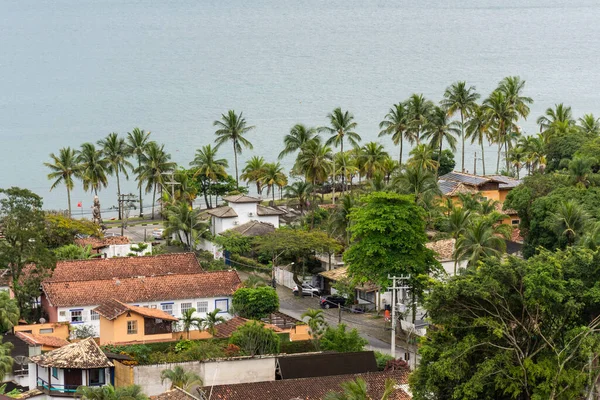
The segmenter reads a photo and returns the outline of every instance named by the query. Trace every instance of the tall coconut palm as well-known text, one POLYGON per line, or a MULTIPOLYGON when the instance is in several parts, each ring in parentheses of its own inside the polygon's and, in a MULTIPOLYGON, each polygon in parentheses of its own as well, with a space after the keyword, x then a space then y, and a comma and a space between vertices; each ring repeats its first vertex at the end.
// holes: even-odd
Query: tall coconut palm
POLYGON ((489 141, 491 137, 489 116, 484 107, 478 105, 474 105, 467 121, 465 135, 467 138, 471 138, 471 144, 478 143, 481 148, 481 155, 483 175, 486 175, 485 164, 485 152, 484 143, 489 141))
POLYGON ((589 176, 592 172, 592 166, 594 163, 593 159, 578 157, 574 157, 569 163, 569 174, 573 183, 579 187, 586 188, 590 185, 589 176))
MULTIPOLYGON (((179 200, 187 203, 191 208, 198 194, 199 188, 196 182, 193 178, 194 169, 187 170, 182 167, 174 171, 173 179, 175 183, 174 190, 175 198, 164 203, 172 205, 179 200)), ((168 191, 164 191, 163 196, 166 192, 168 195, 168 191)))
MULTIPOLYGON (((399 164, 402 164, 403 148, 403 144, 404 138, 409 127, 409 121, 408 119, 409 115, 407 107, 404 103, 398 103, 393 105, 390 109, 384 120, 381 121, 379 125, 380 129, 379 137, 390 135, 394 144, 395 145, 399 145, 399 164)), ((411 143, 414 143, 413 137, 409 136, 407 138, 411 143)))
POLYGON ((488 219, 482 218, 478 218, 470 224, 464 233, 457 239, 453 257, 457 260, 468 260, 468 266, 472 267, 476 265, 479 261, 489 257, 498 257, 506 251, 506 238, 499 234, 501 233, 488 219))
POLYGON ((553 222, 554 228, 557 234, 565 237, 569 246, 573 245, 575 242, 583 233, 587 223, 589 221, 590 217, 586 210, 579 204, 571 199, 560 203, 556 211, 553 215, 553 222))
POLYGON ((145 185, 145 192, 148 193, 153 192, 152 209, 152 219, 155 219, 155 211, 156 193, 158 188, 162 188, 164 181, 164 174, 174 171, 176 164, 170 160, 172 156, 164 151, 164 145, 159 145, 155 142, 152 141, 146 146, 146 150, 142 156, 142 162, 141 169, 138 170, 138 185, 145 185))
POLYGON ((289 134, 284 137, 284 148, 279 155, 278 158, 281 159, 287 155, 292 153, 298 150, 307 142, 315 137, 317 130, 313 127, 307 127, 302 124, 295 124, 291 129, 289 134))
POLYGON ((316 350, 319 350, 319 339, 323 334, 327 326, 324 316, 323 310, 309 308, 308 310, 301 315, 301 319, 307 319, 307 324, 309 328, 309 332, 314 345, 316 350))
POLYGON ((412 94, 407 101, 406 105, 408 113, 408 127, 409 141, 415 141, 418 147, 420 143, 422 133, 421 128, 427 123, 431 110, 434 106, 432 102, 424 98, 423 94, 412 94))
POLYGON ((265 161, 263 157, 254 156, 246 162, 245 166, 242 171, 241 179, 247 182, 255 182, 257 191, 257 194, 262 195, 263 185, 261 178, 264 172, 265 165, 265 161))
POLYGON ((516 171, 517 179, 520 179, 520 171, 523 167, 527 160, 527 156, 526 152, 524 148, 520 146, 516 146, 511 150, 509 154, 509 158, 510 162, 516 171))
POLYGON ((201 176, 206 180, 207 186, 207 190, 204 190, 204 196, 207 207, 209 207, 209 203, 207 197, 207 192, 209 192, 212 183, 225 178, 228 176, 226 169, 228 167, 228 163, 226 159, 219 159, 217 156, 217 148, 214 148, 209 144, 197 150, 195 156, 194 160, 190 162, 190 166, 197 167, 194 177, 201 176))
POLYGON ((216 334, 216 329, 217 325, 226 321, 224 317, 217 315, 222 311, 218 308, 210 312, 208 312, 204 321, 204 326, 205 330, 213 336, 216 334))
POLYGON ((449 116, 453 115, 458 111, 460 115, 460 135, 462 143, 462 172, 465 172, 465 139, 464 124, 465 120, 471 113, 476 106, 476 102, 480 96, 476 91, 474 86, 467 87, 466 81, 457 81, 447 88, 444 94, 444 98, 441 102, 442 106, 446 109, 449 116))
POLYGON ((52 190, 60 184, 64 184, 67 190, 68 208, 69 217, 71 217, 72 212, 71 205, 71 191, 73 190, 74 184, 73 177, 77 177, 81 170, 80 166, 77 161, 77 152, 69 147, 59 149, 58 156, 53 153, 49 154, 52 161, 51 163, 43 163, 46 167, 50 168, 52 172, 48 176, 48 180, 54 180, 50 190, 52 190))
POLYGON ((406 165, 413 167, 427 170, 432 171, 436 170, 439 166, 438 161, 434 160, 433 157, 434 150, 433 147, 427 144, 419 144, 410 152, 411 158, 410 157, 406 165))
POLYGON ((10 330, 14 326, 18 324, 20 312, 16 301, 10 298, 8 291, 0 291, 0 335, 10 330))
POLYGON ((578 123, 579 128, 582 133, 592 136, 596 136, 600 135, 600 118, 596 118, 593 114, 584 114, 583 117, 579 118, 578 123))
POLYGON ((303 146, 297 158, 294 168, 295 172, 304 176, 306 180, 310 182, 314 185, 321 184, 327 180, 332 170, 332 149, 327 145, 323 145, 317 140, 311 140, 303 146))
POLYGON ((176 366, 171 369, 166 369, 161 372, 161 384, 166 380, 171 381, 171 389, 177 387, 186 391, 190 390, 195 386, 202 386, 203 382, 199 375, 196 374, 191 371, 186 371, 180 366, 176 366))
POLYGON ((515 110, 504 93, 496 89, 484 102, 485 111, 493 128, 494 138, 498 146, 498 153, 496 173, 499 173, 499 166, 502 148, 504 145, 505 149, 506 170, 509 171, 508 146, 508 132, 515 128, 514 123, 517 114, 515 110))
POLYGON ((238 116, 234 110, 229 110, 227 114, 222 114, 221 119, 213 122, 213 126, 218 128, 215 133, 216 137, 217 137, 215 141, 217 149, 226 142, 232 142, 236 175, 236 184, 239 188, 238 163, 238 154, 242 154, 242 147, 245 147, 251 150, 254 149, 252 143, 247 139, 244 136, 256 127, 252 126, 248 126, 242 112, 238 116))
POLYGON ((269 163, 265 164, 264 168, 263 173, 260 179, 266 185, 268 189, 266 194, 272 193, 273 204, 275 200, 275 186, 282 187, 287 185, 287 178, 279 162, 275 163, 269 163))
POLYGON ((179 201, 174 205, 167 207, 166 220, 164 224, 165 229, 164 236, 169 237, 173 235, 177 235, 180 242, 185 244, 189 251, 194 251, 197 240, 205 233, 208 233, 209 228, 208 224, 200 220, 201 208, 191 208, 186 201, 179 201))
POLYGON ((436 197, 441 195, 441 193, 434 174, 428 169, 417 166, 411 166, 409 165, 399 174, 392 179, 392 186, 395 191, 404 194, 410 194, 414 195, 416 202, 422 207, 427 208, 431 205, 431 201, 436 197))
POLYGON ((199 330, 201 330, 203 325, 204 321, 203 319, 195 316, 196 309, 192 307, 188 309, 183 312, 179 322, 182 324, 183 331, 185 332, 188 340, 190 339, 190 332, 191 328, 195 327, 199 330))
POLYGON ((142 158, 146 150, 151 132, 146 132, 136 127, 132 131, 127 133, 127 147, 129 154, 133 156, 137 159, 138 163, 136 171, 138 176, 137 176, 139 192, 139 200, 140 212, 139 216, 143 218, 143 209, 142 186, 139 182, 141 182, 139 176, 141 169, 142 158))
POLYGON ((309 200, 314 190, 314 187, 311 183, 302 181, 297 181, 286 187, 286 197, 297 200, 300 212, 302 215, 304 210, 308 205, 309 200))
POLYGON ((389 156, 382 145, 378 143, 374 142, 369 142, 363 146, 360 153, 360 157, 362 158, 362 170, 367 178, 367 179, 371 179, 376 173, 382 171, 384 162, 389 156))
POLYGON ((539 117, 537 120, 538 125, 540 125, 540 132, 543 136, 546 142, 553 136, 558 136, 570 133, 574 133, 577 131, 576 122, 573 117, 571 107, 561 103, 555 105, 555 108, 547 108, 544 115, 539 117))
MULTIPOLYGON (((108 160, 108 170, 109 174, 115 174, 117 182, 117 194, 119 199, 121 198, 120 179, 120 171, 124 174, 127 179, 129 178, 127 171, 128 168, 134 169, 132 165, 128 160, 130 154, 124 138, 120 138, 117 133, 114 132, 109 134, 106 138, 97 142, 97 143, 102 149, 103 154, 108 160)), ((119 208, 118 213, 119 219, 122 219, 122 214, 121 203, 119 200, 119 208)))
POLYGON ((383 160, 381 168, 381 172, 384 174, 385 182, 387 185, 389 183, 391 175, 400 167, 399 163, 388 156, 383 160))
POLYGON ((530 113, 530 109, 529 105, 533 103, 532 98, 523 95, 524 88, 526 82, 517 76, 513 76, 509 77, 505 77, 502 81, 500 81, 497 89, 505 95, 510 105, 520 117, 526 119, 530 113))
POLYGON ((98 149, 91 143, 85 143, 81 145, 81 149, 77 153, 77 161, 80 165, 80 174, 83 184, 84 191, 94 191, 96 196, 102 187, 107 187, 108 183, 107 174, 109 166, 109 160, 104 156, 102 151, 98 149))
MULTIPOLYGON (((329 391, 323 399, 326 400, 375 400, 369 394, 367 384, 365 380, 361 378, 357 378, 354 380, 348 381, 340 384, 342 392, 329 391)), ((396 382, 388 377, 385 382, 384 390, 379 400, 389 400, 396 389, 396 382)))
MULTIPOLYGON (((355 132, 357 124, 354 120, 353 114, 348 111, 343 112, 339 106, 331 113, 327 115, 330 125, 331 126, 320 127, 318 131, 328 133, 332 136, 326 141, 326 145, 340 146, 340 153, 344 153, 344 139, 347 139, 356 148, 361 140, 360 135, 355 132)), ((345 163, 342 166, 342 187, 345 191, 344 180, 346 174, 345 163)))
POLYGON ((350 242, 350 234, 349 227, 351 222, 349 216, 352 209, 360 204, 357 197, 350 193, 341 197, 341 201, 335 205, 337 206, 330 215, 329 226, 331 234, 339 238, 348 246, 350 242))
MULTIPOLYGON (((449 233, 454 240, 455 245, 460 236, 464 234, 471 223, 471 211, 463 207, 452 207, 447 217, 443 221, 444 230, 449 233)), ((457 272, 457 267, 458 259, 454 256, 454 276, 457 272)))
MULTIPOLYGON (((457 139, 456 138, 457 135, 462 135, 461 131, 462 129, 457 128, 458 123, 449 121, 448 113, 444 108, 435 106, 431 112, 427 123, 424 128, 425 128, 424 137, 430 140, 430 147, 438 149, 440 156, 442 153, 444 140, 446 141, 453 152, 456 150, 457 139)), ((439 162, 436 171, 436 177, 439 169, 439 162)), ((463 141, 463 151, 464 149, 464 139, 463 141)), ((463 172, 464 170, 464 163, 463 165, 463 172)))

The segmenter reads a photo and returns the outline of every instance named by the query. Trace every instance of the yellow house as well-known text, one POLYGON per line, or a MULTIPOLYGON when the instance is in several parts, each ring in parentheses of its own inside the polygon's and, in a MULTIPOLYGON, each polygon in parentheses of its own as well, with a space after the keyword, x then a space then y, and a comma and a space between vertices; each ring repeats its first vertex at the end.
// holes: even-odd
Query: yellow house
POLYGON ((173 322, 179 321, 177 318, 161 310, 135 306, 131 306, 114 299, 105 302, 93 310, 100 315, 100 345, 113 344, 157 342, 169 341, 173 340, 173 322))
POLYGON ((65 341, 69 339, 70 333, 70 324, 67 322, 54 322, 50 323, 46 323, 23 325, 18 325, 13 327, 13 333, 21 332, 35 337, 40 336, 55 337, 61 339, 65 341))

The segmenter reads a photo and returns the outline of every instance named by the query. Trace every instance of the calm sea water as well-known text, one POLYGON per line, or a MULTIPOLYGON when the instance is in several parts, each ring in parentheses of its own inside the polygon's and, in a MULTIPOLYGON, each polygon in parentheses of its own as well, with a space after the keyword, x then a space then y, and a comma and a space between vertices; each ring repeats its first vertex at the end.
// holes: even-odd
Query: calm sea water
MULTIPOLYGON (((244 150, 240 163, 256 153, 273 162, 281 148, 281 137, 297 122, 318 126, 326 123, 325 115, 338 105, 354 112, 363 141, 377 140, 378 124, 391 105, 418 91, 437 102, 450 82, 466 80, 486 96, 505 75, 519 75, 527 81, 527 94, 535 99, 530 119, 520 123, 528 133, 536 130, 535 119, 548 107, 562 101, 573 106, 576 115, 591 111, 600 115, 600 24, 600 6, 597 0, 443 0, 362 1, 350 0, 161 1, 5 0, 0 1, 0 187, 15 185, 27 187, 44 196, 47 208, 66 208, 66 195, 62 187, 50 192, 43 162, 61 147, 95 141, 114 131, 124 134, 136 126, 152 131, 152 139, 165 143, 174 160, 186 166, 196 149, 213 141, 213 121, 229 108, 244 112, 248 122, 258 127, 248 138, 255 144, 255 151, 244 150)), ((116 203, 114 185, 101 193, 103 208, 116 203)), ((82 201, 87 212, 92 198, 78 187, 72 201, 82 201)), ((495 148, 487 149, 489 171, 495 164, 495 148)), ((398 152, 387 139, 382 141, 393 155, 398 152)), ((467 164, 472 171, 473 148, 468 150, 467 164)), ((233 159, 230 147, 224 147, 221 156, 233 159)), ((291 157, 283 162, 289 169, 291 157)), ((134 192, 135 183, 125 187, 134 192)))

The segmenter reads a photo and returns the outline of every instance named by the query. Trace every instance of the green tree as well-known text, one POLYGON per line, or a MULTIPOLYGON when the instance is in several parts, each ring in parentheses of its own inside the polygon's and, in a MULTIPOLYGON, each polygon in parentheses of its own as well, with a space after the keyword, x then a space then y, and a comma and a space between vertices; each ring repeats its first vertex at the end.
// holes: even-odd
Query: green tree
MULTIPOLYGON (((325 132, 332 135, 326 142, 327 145, 334 145, 334 147, 340 146, 340 153, 344 153, 344 139, 347 139, 356 148, 361 140, 360 135, 354 131, 358 125, 354 120, 354 115, 348 111, 343 112, 339 106, 331 113, 327 115, 330 125, 330 126, 319 127, 319 132, 325 132)), ((345 167, 345 162, 342 166, 342 187, 344 187, 345 167)))
POLYGON ((262 195, 263 185, 261 179, 264 173, 265 165, 265 161, 263 157, 254 156, 249 160, 247 161, 245 166, 242 171, 241 179, 247 182, 255 182, 257 191, 257 194, 262 195))
MULTIPOLYGON (((464 207, 452 207, 448 215, 444 218, 443 223, 444 231, 448 232, 455 241, 455 245, 458 240, 467 230, 471 224, 471 211, 464 207)), ((457 266, 458 260, 456 256, 454 258, 454 273, 456 276, 457 270, 457 266)))
POLYGON ((309 331, 315 350, 320 351, 320 339, 323 334, 328 326, 325 320, 323 310, 308 308, 301 316, 302 320, 307 319, 307 324, 309 328, 309 331))
POLYGON ((155 142, 149 142, 146 147, 145 151, 142 155, 142 160, 141 168, 138 172, 138 185, 145 186, 145 193, 153 192, 152 205, 152 219, 155 219, 155 211, 156 193, 158 188, 162 188, 164 181, 164 174, 175 171, 176 166, 175 162, 170 161, 171 155, 165 152, 164 145, 159 145, 155 142))
POLYGON ((506 170, 509 171, 508 149, 507 138, 509 137, 508 132, 514 128, 514 122, 517 115, 515 110, 507 97, 503 92, 496 90, 483 102, 486 114, 493 128, 495 142, 498 144, 498 152, 496 173, 499 173, 499 165, 501 157, 502 148, 505 147, 506 170))
POLYGON ((308 207, 310 197, 312 196, 314 190, 314 186, 310 183, 307 182, 297 181, 286 187, 286 192, 285 196, 291 199, 295 199, 300 209, 300 213, 302 214, 305 208, 308 207))
POLYGON ((596 275, 599 271, 598 254, 588 250, 572 249, 563 252, 551 253, 546 251, 526 261, 511 257, 503 261, 490 260, 445 282, 438 282, 431 289, 426 305, 433 329, 429 329, 420 344, 421 362, 409 379, 414 400, 433 399, 549 399, 560 400, 590 398, 588 392, 594 389, 599 371, 592 361, 600 349, 600 338, 598 334, 597 301, 592 293, 596 291, 596 275))
POLYGON ((423 94, 412 94, 406 102, 406 105, 408 113, 408 122, 409 124, 407 133, 408 133, 410 142, 416 142, 417 146, 420 144, 421 136, 421 128, 427 124, 431 110, 434 106, 432 102, 424 98, 423 94))
POLYGON ((202 235, 207 234, 209 229, 208 224, 202 221, 200 217, 201 211, 199 208, 191 208, 185 201, 181 201, 167 208, 166 219, 164 223, 165 230, 164 235, 169 238, 175 233, 183 244, 184 243, 189 251, 193 251, 198 240, 202 235))
POLYGON ((143 217, 143 204, 141 179, 142 163, 143 155, 145 154, 151 132, 146 132, 136 127, 132 131, 127 133, 127 149, 130 155, 134 156, 138 162, 137 168, 135 171, 137 175, 139 194, 140 217, 143 217))
POLYGON ((304 176, 306 180, 310 182, 314 185, 320 184, 326 182, 332 170, 332 149, 327 145, 322 145, 319 140, 310 140, 302 148, 297 158, 293 169, 296 173, 304 176))
MULTIPOLYGON (((367 384, 363 378, 356 378, 355 380, 344 382, 340 385, 342 389, 341 393, 330 391, 324 398, 324 400, 374 400, 369 396, 367 384)), ((389 400, 395 390, 395 382, 391 379, 387 378, 385 382, 384 392, 381 395, 380 400, 389 400)))
POLYGON ((403 142, 406 135, 410 143, 414 143, 414 138, 411 136, 407 136, 407 131, 409 126, 408 115, 409 117, 407 106, 403 103, 396 103, 389 111, 387 115, 386 113, 385 119, 380 122, 379 126, 380 130, 379 137, 390 135, 394 144, 395 145, 399 145, 399 156, 398 163, 402 165, 403 147, 403 142))
POLYGON ((279 309, 279 299, 276 291, 271 287, 260 287, 256 288, 240 288, 233 293, 232 304, 236 314, 244 318, 259 320, 262 318, 266 317, 279 309))
POLYGON ((74 243, 75 236, 79 234, 86 236, 91 236, 97 238, 101 238, 103 235, 100 227, 91 221, 82 219, 81 220, 73 219, 63 215, 57 214, 45 214, 45 221, 46 229, 45 242, 49 248, 55 248, 74 243))
POLYGON ((287 178, 279 162, 275 163, 266 163, 265 165, 260 179, 263 184, 267 186, 267 197, 271 192, 273 204, 275 200, 275 186, 281 188, 287 185, 287 178))
POLYGON ((71 205, 71 191, 73 190, 74 184, 73 178, 78 176, 81 168, 77 161, 76 151, 68 147, 59 149, 59 155, 57 156, 53 153, 49 155, 53 162, 49 163, 44 163, 44 165, 53 171, 48 176, 48 180, 54 180, 50 190, 52 190, 60 184, 64 184, 67 191, 69 218, 72 214, 71 205))
POLYGON ((92 254, 92 246, 88 245, 84 247, 74 244, 68 244, 53 250, 55 256, 57 260, 69 260, 88 259, 100 256, 96 254, 92 254))
POLYGON ((378 143, 374 142, 369 142, 363 146, 360 155, 362 159, 362 171, 366 176, 367 179, 372 179, 374 175, 382 171, 384 162, 389 156, 382 145, 378 143))
POLYGON ((483 218, 477 218, 468 226, 456 242, 453 256, 455 260, 468 260, 468 266, 476 266, 479 261, 484 260, 490 257, 500 257, 506 250, 506 240, 509 236, 506 232, 503 226, 495 225, 489 219, 483 218))
POLYGON ((239 255, 250 252, 252 250, 251 243, 251 238, 243 235, 238 232, 234 231, 227 231, 217 235, 213 238, 214 242, 224 251, 226 251, 232 254, 239 255))
POLYGON ((583 207, 575 201, 569 200, 560 203, 556 211, 553 215, 553 222, 554 228, 558 236, 565 236, 568 245, 573 245, 578 238, 583 234, 590 217, 583 207))
POLYGON ((109 167, 109 160, 104 155, 102 151, 97 149, 92 143, 84 143, 81 148, 77 153, 77 161, 80 165, 80 176, 83 182, 84 191, 93 191, 97 195, 99 190, 103 187, 107 187, 108 183, 107 174, 109 167))
POLYGON ((212 183, 224 178, 228 176, 226 169, 228 167, 228 163, 226 159, 221 159, 217 158, 217 148, 214 148, 209 144, 197 150, 194 160, 189 165, 196 167, 194 177, 201 176, 207 181, 207 188, 203 192, 207 208, 211 205, 207 197, 212 183))
POLYGON ((182 314, 182 316, 179 321, 180 322, 188 340, 190 339, 190 329, 195 326, 198 330, 202 330, 204 322, 203 319, 195 316, 196 309, 192 307, 186 310, 182 314))
POLYGON ((332 235, 339 238, 347 246, 350 242, 350 231, 348 230, 350 223, 349 217, 351 210, 359 204, 358 198, 350 193, 342 196, 341 201, 337 203, 335 208, 331 214, 330 213, 329 224, 332 235))
POLYGON ((407 166, 431 171, 438 170, 439 164, 433 157, 435 148, 427 144, 420 144, 411 150, 410 154, 412 157, 407 161, 407 166))
POLYGON ((438 176, 442 176, 450 172, 454 171, 456 163, 454 159, 454 154, 451 150, 445 149, 447 150, 443 150, 440 158, 440 154, 438 151, 434 151, 432 156, 433 160, 437 162, 438 164, 437 172, 438 176))
POLYGON ((399 174, 392 179, 392 188, 399 193, 413 195, 416 200, 417 204, 426 209, 430 208, 434 199, 441 194, 435 175, 429 170, 423 168, 411 166, 409 165, 399 174))
POLYGON ((489 115, 484 107, 475 104, 470 112, 466 127, 465 138, 471 138, 471 144, 477 142, 481 148, 481 155, 483 175, 486 175, 485 165, 485 152, 484 143, 489 142, 492 136, 492 132, 490 130, 490 122, 489 115))
MULTIPOLYGON (((463 128, 459 130, 456 126, 456 122, 450 122, 449 120, 447 111, 440 107, 434 107, 431 113, 428 121, 425 127, 424 138, 430 139, 430 147, 433 149, 439 149, 438 154, 442 154, 443 146, 443 141, 447 142, 452 151, 456 151, 456 136, 460 134, 463 128)), ((439 162, 437 162, 436 175, 439 173, 439 162)), ((463 159, 464 157, 464 136, 463 138, 463 159)), ((464 170, 464 159, 463 161, 463 172, 464 170)))
POLYGON ((562 103, 555 105, 555 108, 547 108, 544 115, 539 117, 536 124, 540 125, 540 133, 542 133, 547 142, 551 136, 564 134, 574 132, 576 122, 572 115, 572 110, 570 106, 566 106, 562 103))
POLYGON ((7 189, 0 189, 0 222, 5 240, 0 240, 0 264, 8 269, 12 283, 11 288, 14 294, 23 318, 31 317, 31 301, 39 296, 39 288, 42 280, 49 275, 55 266, 55 260, 51 251, 46 247, 45 240, 46 234, 42 198, 29 190, 14 187, 7 189))
POLYGON ((348 331, 346 324, 340 324, 335 328, 328 326, 320 339, 321 347, 323 351, 335 351, 340 353, 347 352, 355 352, 364 351, 364 346, 368 345, 368 341, 360 336, 359 332, 355 329, 348 331))
MULTIPOLYGON (((457 112, 460 114, 460 135, 462 142, 461 152, 462 151, 461 163, 462 172, 465 172, 465 138, 464 125, 465 119, 469 116, 476 106, 476 102, 480 96, 476 91, 474 86, 467 87, 466 81, 457 81, 447 88, 444 94, 444 99, 440 102, 447 112, 448 116, 451 116, 457 112)), ((441 114, 436 117, 437 121, 442 121, 441 114)), ((436 110, 433 114, 439 114, 440 110, 436 110)), ((442 125, 439 122, 435 125, 442 125)), ((443 125, 448 125, 447 123, 443 125)))
POLYGON ((271 329, 265 328, 264 324, 257 321, 250 321, 240 327, 230 336, 230 343, 238 346, 245 355, 250 356, 270 354, 278 354, 280 346, 280 337, 271 329))
POLYGON ((222 311, 217 308, 212 311, 207 313, 204 322, 204 326, 205 330, 213 336, 216 334, 216 329, 217 325, 226 321, 224 317, 218 314, 222 311))
POLYGON ((238 165, 238 154, 242 154, 242 147, 253 149, 252 143, 245 138, 244 136, 256 127, 252 126, 248 126, 246 121, 243 117, 243 113, 237 115, 234 110, 229 110, 227 114, 222 114, 220 122, 219 120, 214 121, 213 125, 218 128, 215 133, 216 137, 217 137, 215 141, 217 149, 226 142, 232 142, 233 147, 234 159, 236 174, 236 184, 239 188, 238 165))
POLYGON ((578 123, 579 128, 581 132, 585 135, 596 136, 600 136, 600 118, 596 118, 593 114, 584 114, 583 117, 579 118, 578 123))
POLYGON ((10 298, 8 291, 0 291, 0 334, 3 334, 8 331, 14 326, 17 325, 20 315, 18 305, 15 300, 10 298))
MULTIPOLYGON (((117 182, 117 194, 119 199, 121 198, 120 177, 120 172, 122 172, 127 180, 129 177, 126 169, 133 169, 133 165, 128 160, 130 153, 124 138, 120 138, 117 133, 113 132, 108 135, 105 139, 101 140, 97 143, 102 149, 103 154, 108 161, 107 171, 111 174, 115 174, 117 182)), ((118 214, 120 220, 122 217, 121 201, 119 202, 119 207, 118 214)))
POLYGON ((284 138, 284 148, 277 158, 281 160, 287 155, 299 150, 305 143, 313 139, 317 132, 316 128, 311 127, 307 127, 302 124, 295 124, 291 129, 289 133, 284 138))
POLYGON ((203 382, 201 378, 196 374, 191 371, 186 371, 180 366, 176 366, 171 369, 166 369, 161 372, 161 384, 166 380, 171 381, 171 389, 177 387, 187 391, 191 389, 195 386, 203 386, 203 382))
POLYGON ((11 356, 11 351, 13 347, 12 343, 2 343, 2 339, 0 336, 0 381, 4 381, 4 377, 9 374, 12 373, 13 359, 11 356))
POLYGON ((427 239, 425 232, 425 213, 422 208, 416 205, 412 196, 381 192, 376 192, 365 197, 363 207, 353 209, 350 214, 352 241, 350 246, 344 255, 344 260, 348 265, 349 275, 363 281, 370 281, 388 287, 388 275, 412 275, 409 283, 413 307, 413 321, 415 315, 417 298, 423 294, 425 282, 431 274, 439 270, 440 266, 435 259, 433 252, 425 246, 427 239))

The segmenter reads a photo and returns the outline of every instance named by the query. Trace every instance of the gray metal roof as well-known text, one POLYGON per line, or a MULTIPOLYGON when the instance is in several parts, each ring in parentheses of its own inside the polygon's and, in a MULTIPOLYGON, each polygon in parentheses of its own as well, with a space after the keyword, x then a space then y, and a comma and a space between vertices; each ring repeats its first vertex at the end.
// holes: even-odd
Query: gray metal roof
POLYGON ((453 171, 439 177, 439 179, 444 180, 458 182, 463 183, 469 185, 478 186, 484 184, 488 182, 497 181, 493 179, 488 177, 469 174, 457 172, 453 171))
POLYGON ((223 206, 218 208, 209 210, 207 213, 213 216, 221 218, 229 218, 236 217, 238 216, 236 212, 229 206, 223 206))
POLYGON ((511 189, 521 184, 522 180, 500 175, 489 175, 488 177, 496 181, 497 181, 501 182, 499 186, 500 189, 511 189))
POLYGON ((440 179, 438 182, 439 188, 443 195, 447 195, 447 194, 452 192, 459 184, 458 182, 449 181, 440 179))
POLYGON ((223 200, 232 203, 260 203, 262 199, 254 197, 245 195, 230 195, 232 196, 227 196, 223 197, 223 200))

